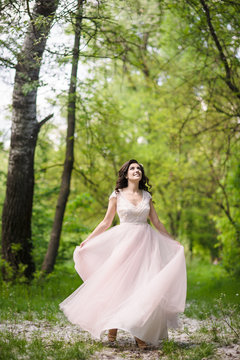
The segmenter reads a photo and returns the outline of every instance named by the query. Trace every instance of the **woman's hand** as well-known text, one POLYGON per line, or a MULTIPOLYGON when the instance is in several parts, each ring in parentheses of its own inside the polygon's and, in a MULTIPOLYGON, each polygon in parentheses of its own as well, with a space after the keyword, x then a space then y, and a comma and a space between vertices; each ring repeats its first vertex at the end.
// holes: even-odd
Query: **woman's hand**
POLYGON ((87 241, 89 239, 85 239, 79 246, 80 246, 81 249, 87 241))

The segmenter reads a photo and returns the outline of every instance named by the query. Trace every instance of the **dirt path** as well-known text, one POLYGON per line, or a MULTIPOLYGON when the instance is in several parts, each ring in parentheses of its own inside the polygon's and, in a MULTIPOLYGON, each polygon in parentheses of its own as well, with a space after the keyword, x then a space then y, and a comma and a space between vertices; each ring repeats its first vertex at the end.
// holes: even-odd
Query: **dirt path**
MULTIPOLYGON (((90 342, 93 340, 87 332, 81 331, 78 327, 68 323, 63 318, 56 324, 52 324, 42 320, 34 321, 25 321, 13 323, 8 321, 0 324, 0 331, 9 331, 20 337, 24 336, 27 340, 31 340, 35 336, 41 336, 42 339, 47 342, 52 339, 63 340, 69 343, 81 340, 85 340, 90 342)), ((106 360, 139 359, 146 360, 169 359, 162 353, 161 346, 158 348, 150 348, 146 351, 139 351, 136 347, 133 339, 130 334, 119 330, 117 343, 110 345, 107 340, 107 334, 104 334, 102 340, 103 346, 102 350, 94 354, 91 358, 93 360, 106 360)), ((201 321, 183 316, 180 319, 180 328, 169 332, 169 340, 172 340, 179 345, 187 347, 193 346, 201 342, 211 342, 211 323, 209 320, 201 321)), ((235 344, 229 340, 221 340, 219 343, 215 341, 216 350, 215 355, 208 359, 236 359, 240 360, 240 348, 239 344, 235 344)), ((221 339, 228 339, 228 335, 224 329, 221 339)))

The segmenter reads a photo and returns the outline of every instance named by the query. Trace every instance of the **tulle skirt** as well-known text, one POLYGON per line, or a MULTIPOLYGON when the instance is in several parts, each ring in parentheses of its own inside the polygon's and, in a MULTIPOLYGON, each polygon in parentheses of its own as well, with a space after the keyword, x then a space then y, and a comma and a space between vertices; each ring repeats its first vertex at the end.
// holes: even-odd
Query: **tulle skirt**
POLYGON ((77 245, 73 256, 76 270, 84 282, 81 286, 77 289, 59 305, 71 323, 77 324, 83 329, 88 331, 95 337, 100 339, 103 332, 108 329, 116 328, 128 331, 135 336, 156 346, 162 338, 167 338, 167 327, 177 327, 177 314, 184 311, 186 294, 186 270, 184 248, 176 241, 158 232, 147 223, 136 224, 130 223, 122 223, 91 239, 81 248, 77 245))

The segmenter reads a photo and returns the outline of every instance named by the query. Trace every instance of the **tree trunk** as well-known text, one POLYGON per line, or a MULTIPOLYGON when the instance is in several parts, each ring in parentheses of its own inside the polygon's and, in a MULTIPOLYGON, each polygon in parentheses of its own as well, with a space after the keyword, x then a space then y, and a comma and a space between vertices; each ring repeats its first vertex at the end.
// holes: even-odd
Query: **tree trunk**
POLYGON ((40 125, 37 121, 36 116, 36 100, 40 69, 42 56, 46 45, 46 41, 49 34, 52 21, 57 8, 58 0, 48 0, 50 1, 38 0, 35 4, 25 37, 21 52, 19 55, 16 70, 13 95, 13 105, 11 139, 7 181, 6 194, 2 216, 2 253, 3 263, 2 270, 4 278, 7 280, 10 276, 7 272, 6 261, 11 267, 13 272, 10 278, 15 278, 19 272, 23 272, 26 277, 30 279, 35 269, 34 262, 32 256, 31 225, 32 209, 34 185, 34 154, 40 125), (36 26, 36 20, 39 20, 36 26))
POLYGON ((80 41, 81 35, 82 13, 83 4, 84 0, 78 0, 78 7, 75 24, 75 36, 72 59, 72 67, 68 99, 67 131, 66 142, 66 149, 64 167, 62 175, 60 191, 58 198, 52 230, 47 252, 42 265, 42 271, 45 273, 49 273, 53 271, 58 251, 64 215, 66 205, 70 191, 71 174, 72 172, 74 160, 74 143, 75 121, 76 97, 77 72, 78 68, 79 52, 80 41))

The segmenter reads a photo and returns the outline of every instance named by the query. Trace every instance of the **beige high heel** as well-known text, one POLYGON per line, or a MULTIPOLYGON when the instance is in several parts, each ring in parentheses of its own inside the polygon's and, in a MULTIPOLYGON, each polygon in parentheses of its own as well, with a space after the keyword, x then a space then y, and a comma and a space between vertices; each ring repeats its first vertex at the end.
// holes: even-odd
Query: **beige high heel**
POLYGON ((147 344, 142 340, 136 337, 135 338, 135 342, 137 347, 142 350, 146 350, 147 348, 147 344))
POLYGON ((108 332, 108 340, 109 342, 113 342, 116 341, 117 331, 117 329, 110 329, 108 332))

